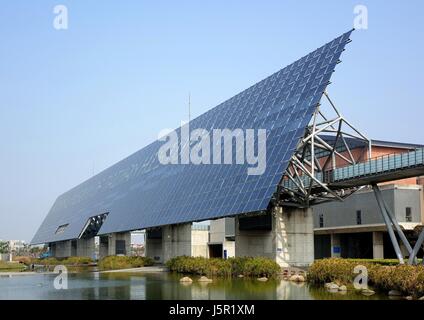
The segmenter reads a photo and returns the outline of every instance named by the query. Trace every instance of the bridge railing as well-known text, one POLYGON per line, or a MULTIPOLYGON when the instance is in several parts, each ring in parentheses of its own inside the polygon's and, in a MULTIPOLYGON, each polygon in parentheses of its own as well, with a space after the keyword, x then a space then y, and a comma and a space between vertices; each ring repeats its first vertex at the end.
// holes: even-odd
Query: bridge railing
POLYGON ((329 183, 378 174, 393 171, 405 169, 418 166, 424 166, 424 148, 420 148, 406 153, 384 155, 376 157, 364 162, 332 170, 326 171, 324 174, 324 182, 329 183))

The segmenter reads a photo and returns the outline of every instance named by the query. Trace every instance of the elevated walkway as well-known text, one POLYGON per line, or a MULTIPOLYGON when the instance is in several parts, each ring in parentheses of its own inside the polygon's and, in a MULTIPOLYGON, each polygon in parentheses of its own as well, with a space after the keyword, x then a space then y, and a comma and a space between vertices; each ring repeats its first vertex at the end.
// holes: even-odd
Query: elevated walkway
MULTIPOLYGON (((315 173, 315 178, 333 190, 357 187, 379 183, 403 179, 424 175, 424 148, 420 148, 406 153, 394 154, 380 156, 361 163, 356 164, 325 171, 324 173, 320 172, 315 173)), ((291 180, 286 179, 282 182, 284 187, 295 190, 300 188, 291 180)), ((312 190, 319 192, 323 190, 322 186, 317 182, 312 182, 312 190)), ((301 177, 304 186, 308 186, 311 182, 311 178, 305 175, 301 177)))
POLYGON ((385 155, 374 158, 362 163, 355 164, 325 172, 323 182, 333 187, 354 187, 396 180, 404 179, 424 175, 424 148, 405 153, 385 155))

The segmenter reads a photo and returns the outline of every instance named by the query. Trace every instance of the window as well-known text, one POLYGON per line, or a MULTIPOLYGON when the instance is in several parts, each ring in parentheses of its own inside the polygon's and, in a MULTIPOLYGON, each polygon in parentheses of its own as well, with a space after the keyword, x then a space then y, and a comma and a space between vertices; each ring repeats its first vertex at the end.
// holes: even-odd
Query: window
POLYGON ((405 221, 408 222, 412 222, 412 211, 411 207, 406 207, 405 221))
POLYGON ((362 214, 361 210, 357 210, 356 213, 356 219, 357 225, 361 225, 362 223, 362 214))
POLYGON ((64 224, 66 225, 62 225, 58 227, 55 233, 55 234, 59 234, 63 233, 68 226, 70 224, 64 224))
POLYGON ((322 228, 324 227, 324 218, 323 214, 320 214, 319 217, 319 227, 322 228))

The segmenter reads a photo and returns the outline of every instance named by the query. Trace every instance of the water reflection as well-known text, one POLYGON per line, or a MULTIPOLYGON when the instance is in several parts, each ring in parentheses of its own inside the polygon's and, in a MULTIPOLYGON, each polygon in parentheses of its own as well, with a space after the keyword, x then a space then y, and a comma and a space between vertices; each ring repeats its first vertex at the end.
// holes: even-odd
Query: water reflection
POLYGON ((54 275, 33 275, 6 277, 0 277, 0 299, 86 299, 90 300, 105 299, 171 300, 175 299, 188 300, 230 300, 234 299, 287 300, 334 299, 382 299, 378 295, 367 297, 357 294, 349 293, 344 295, 329 293, 321 288, 313 288, 303 283, 299 284, 278 280, 270 280, 266 282, 260 282, 254 279, 216 279, 211 283, 196 282, 197 278, 193 276, 194 282, 190 284, 181 284, 179 280, 180 276, 168 273, 148 273, 144 274, 138 273, 80 273, 69 275, 68 290, 55 290, 53 286, 54 275))

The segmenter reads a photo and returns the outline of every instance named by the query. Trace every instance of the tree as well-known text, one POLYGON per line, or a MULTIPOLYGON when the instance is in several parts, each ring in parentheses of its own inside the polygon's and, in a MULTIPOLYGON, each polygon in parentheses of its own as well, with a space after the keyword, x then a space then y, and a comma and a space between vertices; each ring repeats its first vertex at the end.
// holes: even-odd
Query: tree
POLYGON ((9 253, 10 249, 9 244, 9 242, 5 241, 0 241, 0 254, 5 254, 9 253))

